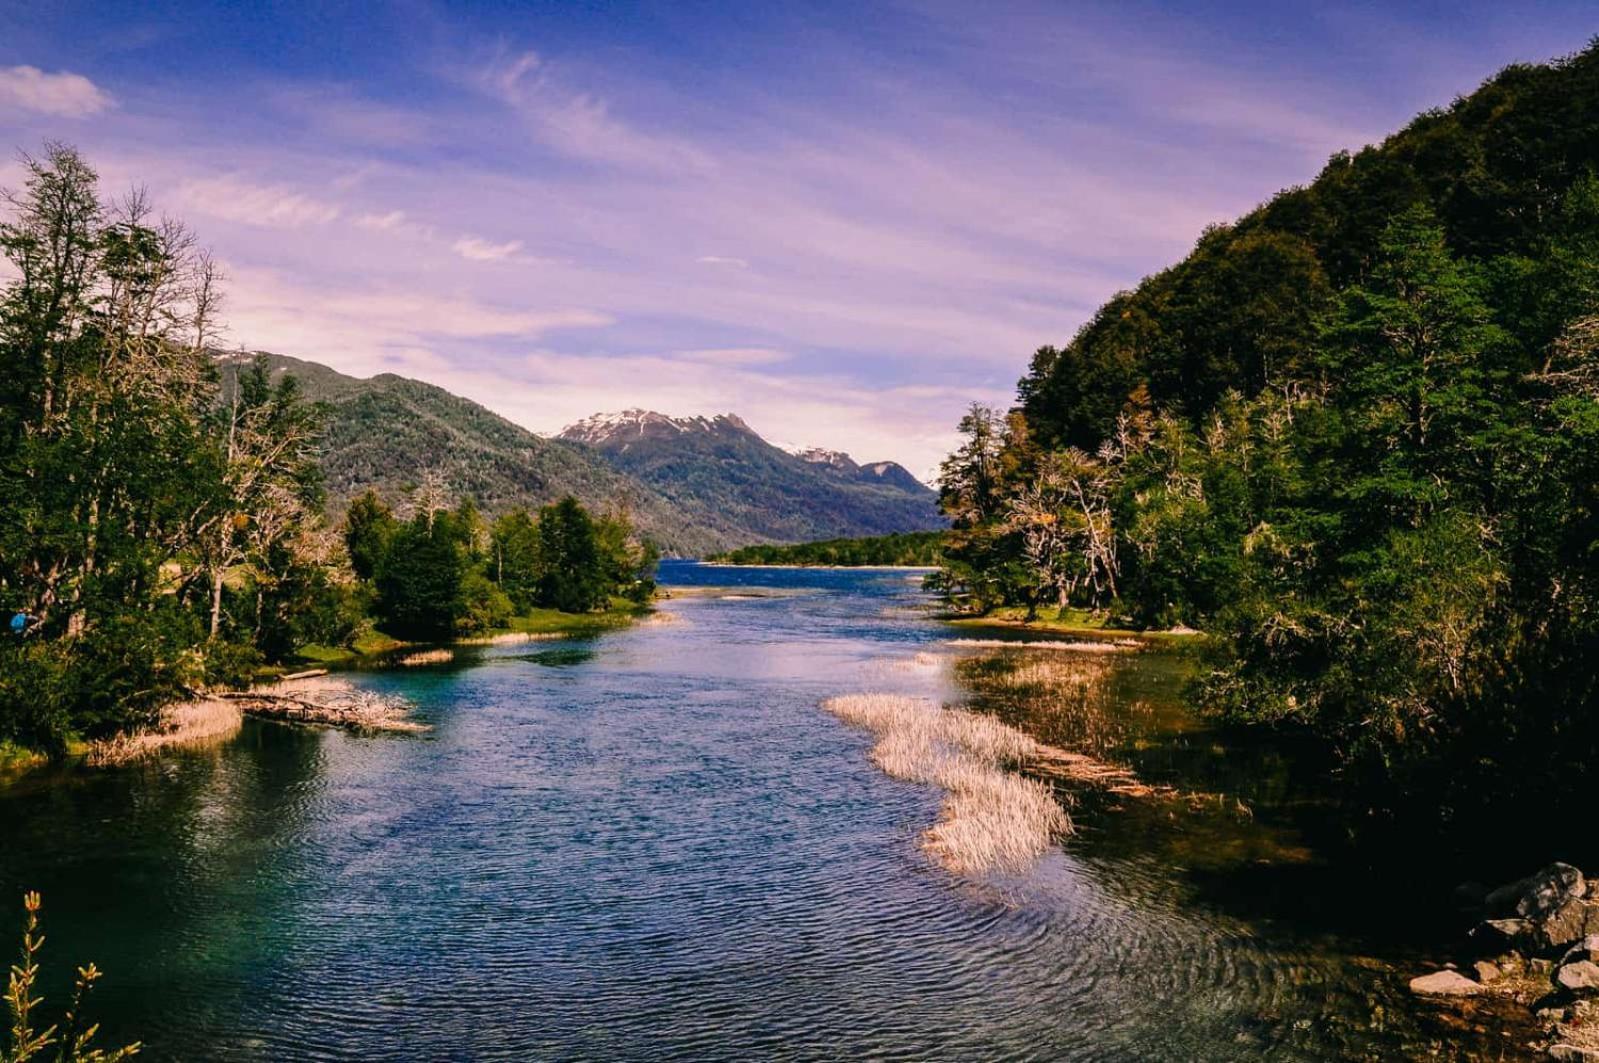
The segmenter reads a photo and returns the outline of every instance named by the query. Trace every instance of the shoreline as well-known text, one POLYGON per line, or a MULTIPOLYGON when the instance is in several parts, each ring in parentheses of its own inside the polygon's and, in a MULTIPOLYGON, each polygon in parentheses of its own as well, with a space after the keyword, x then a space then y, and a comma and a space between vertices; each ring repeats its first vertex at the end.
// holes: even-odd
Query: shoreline
POLYGON ((750 564, 727 561, 699 561, 698 564, 708 567, 763 569, 808 569, 862 571, 876 570, 934 572, 938 571, 938 566, 922 565, 876 565, 872 564, 854 565, 823 564, 777 563, 750 564))
MULTIPOLYGON (((72 743, 65 757, 54 759, 40 751, 10 743, 0 744, 0 790, 34 776, 53 765, 68 764, 97 768, 126 764, 152 754, 229 739, 239 732, 245 715, 288 720, 288 713, 246 710, 244 704, 273 696, 272 689, 303 678, 304 667, 351 667, 381 663, 408 650, 471 648, 508 642, 590 638, 641 622, 657 612, 654 598, 648 603, 616 603, 609 611, 586 614, 567 614, 548 609, 512 619, 511 625, 476 636, 463 636, 440 643, 412 642, 395 639, 376 629, 357 639, 353 647, 302 646, 289 665, 262 670, 248 689, 236 691, 205 691, 163 707, 155 724, 108 738, 72 743)), ((406 732, 421 727, 345 719, 320 719, 301 710, 304 718, 293 721, 380 731, 406 732)))

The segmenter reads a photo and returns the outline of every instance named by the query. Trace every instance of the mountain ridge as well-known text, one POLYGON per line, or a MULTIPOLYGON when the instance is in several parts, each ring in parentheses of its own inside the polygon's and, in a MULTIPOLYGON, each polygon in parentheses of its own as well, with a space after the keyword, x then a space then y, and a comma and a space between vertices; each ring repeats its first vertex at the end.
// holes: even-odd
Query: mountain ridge
POLYGON ((521 506, 540 507, 570 493, 594 509, 627 511, 637 527, 669 556, 697 556, 745 545, 920 530, 942 525, 932 492, 917 482, 916 489, 854 481, 793 483, 792 470, 773 465, 766 451, 780 453, 734 414, 705 418, 652 417, 648 432, 734 442, 728 453, 712 458, 715 446, 684 454, 674 473, 641 476, 596 444, 535 433, 447 389, 392 373, 356 378, 319 363, 267 352, 219 353, 216 363, 224 379, 260 357, 273 377, 294 374, 308 400, 327 404, 322 464, 332 513, 369 488, 397 502, 428 473, 441 473, 451 490, 470 496, 490 515, 521 506), (702 485, 721 481, 723 489, 707 490, 702 485), (720 464, 714 471, 700 466, 705 460, 720 464), (698 490, 683 487, 684 480, 702 484, 698 490), (776 476, 782 484, 763 483, 776 476))

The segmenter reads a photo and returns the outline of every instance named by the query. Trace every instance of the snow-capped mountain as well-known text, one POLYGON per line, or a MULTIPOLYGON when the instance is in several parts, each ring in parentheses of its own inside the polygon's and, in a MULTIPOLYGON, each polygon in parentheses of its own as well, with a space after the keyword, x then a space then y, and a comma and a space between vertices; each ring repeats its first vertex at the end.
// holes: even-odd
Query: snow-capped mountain
POLYGON ((847 454, 815 447, 792 453, 769 443, 735 415, 675 417, 653 411, 635 409, 591 416, 562 430, 559 439, 598 451, 617 469, 646 482, 667 497, 712 511, 752 533, 752 540, 798 540, 934 529, 944 526, 933 492, 895 462, 879 462, 863 467, 847 454))

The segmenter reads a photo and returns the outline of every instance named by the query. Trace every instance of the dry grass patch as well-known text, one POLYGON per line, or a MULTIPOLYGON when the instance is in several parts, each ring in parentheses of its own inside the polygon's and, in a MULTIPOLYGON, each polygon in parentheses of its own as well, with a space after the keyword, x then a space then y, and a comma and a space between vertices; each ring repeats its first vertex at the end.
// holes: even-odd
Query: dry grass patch
POLYGON ((163 709, 159 721, 154 727, 91 743, 86 758, 89 765, 100 766, 124 763, 166 748, 203 743, 233 736, 242 724, 242 711, 236 703, 220 698, 209 698, 173 705, 163 709))
POLYGON ((1010 771, 1037 757, 1042 748, 1028 736, 990 717, 940 706, 924 699, 885 694, 856 694, 829 699, 822 706, 847 723, 866 729, 878 737, 871 755, 874 763, 893 777, 940 787, 947 792, 939 822, 923 834, 923 848, 949 870, 966 873, 1023 869, 1054 846, 1056 839, 1071 832, 1071 821, 1048 786, 1010 771))
POLYGON ((446 648, 438 648, 410 653, 397 658, 394 663, 402 667, 414 667, 452 663, 455 657, 453 650, 446 648))
POLYGON ((512 631, 489 635, 460 638, 455 641, 461 646, 482 646, 525 643, 539 641, 561 640, 568 636, 554 632, 516 632, 512 631))

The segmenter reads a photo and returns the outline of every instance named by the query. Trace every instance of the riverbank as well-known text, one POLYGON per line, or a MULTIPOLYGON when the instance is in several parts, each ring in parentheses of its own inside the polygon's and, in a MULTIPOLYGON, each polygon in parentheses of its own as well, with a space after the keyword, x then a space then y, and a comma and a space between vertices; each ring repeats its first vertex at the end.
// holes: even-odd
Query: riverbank
POLYGON ((640 603, 617 597, 605 611, 585 614, 566 613, 551 609, 537 609, 513 618, 504 626, 475 635, 434 643, 401 640, 374 628, 365 632, 348 646, 309 645, 299 648, 294 659, 298 662, 317 665, 340 665, 380 660, 399 651, 429 646, 482 645, 507 636, 530 635, 554 638, 586 638, 627 627, 654 612, 654 602, 640 603))
MULTIPOLYGON (((290 665, 261 668, 249 690, 207 690, 163 708, 154 724, 107 738, 70 743, 65 760, 95 768, 123 764, 163 750, 201 745, 230 738, 241 728, 244 715, 373 731, 408 731, 420 729, 405 720, 403 707, 360 700, 334 680, 313 687, 305 684, 323 676, 306 674, 303 665, 342 667, 388 666, 403 667, 454 661, 455 649, 521 641, 589 638, 630 626, 656 613, 653 604, 617 598, 605 612, 574 614, 543 608, 514 618, 505 626, 480 635, 458 638, 443 644, 408 642, 371 628, 347 646, 308 645, 297 651, 290 665)), ((30 776, 52 764, 49 754, 12 743, 0 743, 0 786, 30 776)))
POLYGON ((1161 630, 1145 630, 1112 626, 1106 617, 1083 610, 1067 610, 1054 616, 1036 616, 1030 619, 1023 607, 1001 607, 979 615, 949 614, 938 618, 955 626, 975 628, 999 628, 1057 634, 1096 639, 1129 638, 1173 645, 1205 638, 1203 632, 1184 627, 1161 630))

